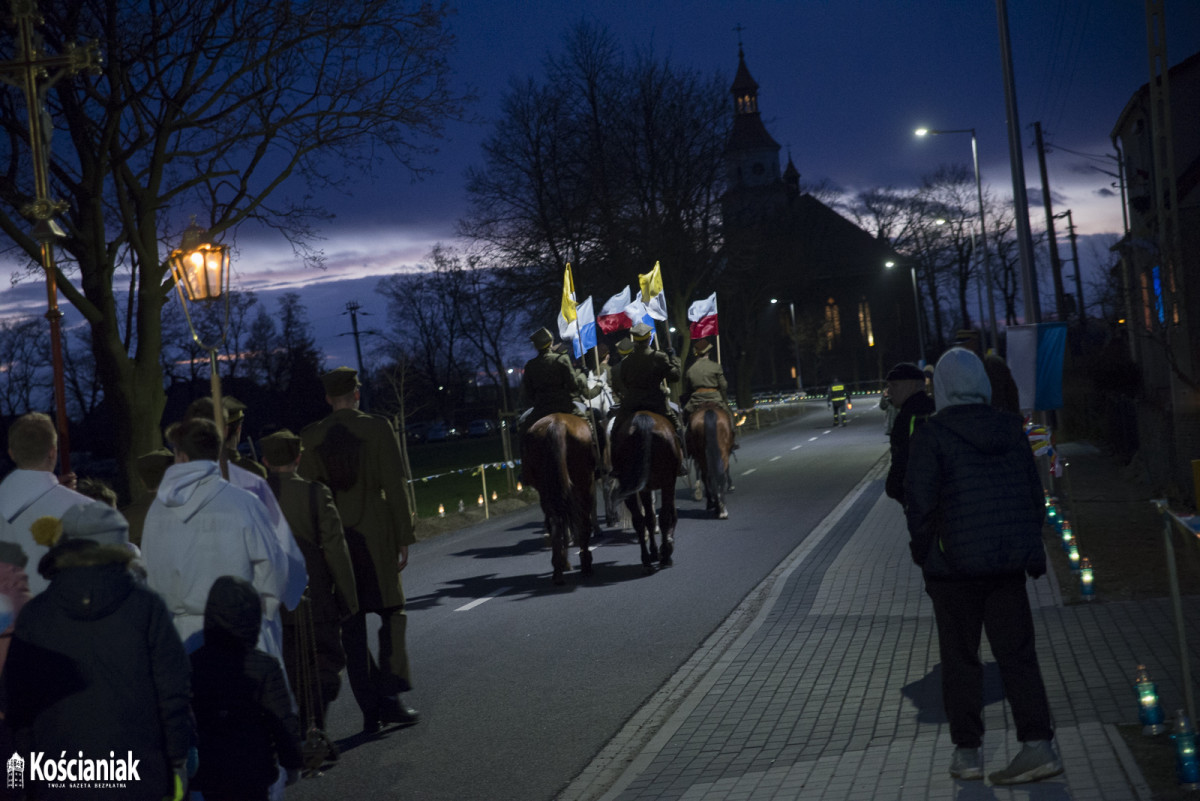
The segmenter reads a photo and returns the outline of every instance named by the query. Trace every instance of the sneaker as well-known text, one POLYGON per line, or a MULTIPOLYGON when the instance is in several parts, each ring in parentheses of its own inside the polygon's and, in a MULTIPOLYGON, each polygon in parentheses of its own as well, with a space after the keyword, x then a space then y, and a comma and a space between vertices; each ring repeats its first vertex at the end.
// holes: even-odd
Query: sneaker
POLYGON ((982 780, 983 774, 979 748, 955 748, 950 768, 950 775, 955 778, 963 780, 982 780))
POLYGON ((1063 773, 1063 765, 1057 754, 1051 741, 1047 740, 1025 742, 1021 750, 1007 767, 1002 770, 991 773, 988 777, 994 785, 1010 785, 1037 781, 1063 773))

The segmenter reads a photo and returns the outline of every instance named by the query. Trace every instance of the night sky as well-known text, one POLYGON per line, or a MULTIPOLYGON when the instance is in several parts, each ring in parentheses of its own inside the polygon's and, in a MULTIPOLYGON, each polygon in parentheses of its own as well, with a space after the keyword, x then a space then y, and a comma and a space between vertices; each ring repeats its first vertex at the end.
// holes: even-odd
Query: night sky
MULTIPOLYGON (((771 135, 791 153, 805 183, 827 180, 848 193, 876 187, 912 187, 943 163, 971 164, 969 135, 914 138, 914 128, 976 128, 985 188, 999 196, 1012 196, 996 8, 989 0, 794 0, 790 2, 745 2, 485 0, 459 3, 450 23, 459 40, 450 60, 458 79, 480 97, 467 111, 481 123, 453 123, 427 163, 436 173, 416 183, 399 170, 378 170, 373 183, 358 182, 355 196, 327 198, 339 217, 324 233, 325 273, 302 272, 287 243, 239 231, 235 273, 245 286, 268 290, 311 283, 358 280, 324 288, 324 300, 307 302, 321 344, 341 362, 350 351, 348 318, 340 314, 342 298, 356 298, 380 325, 385 311, 365 277, 413 267, 436 241, 453 242, 456 221, 467 210, 463 171, 480 160, 479 147, 511 78, 540 77, 543 56, 559 47, 570 26, 583 19, 607 27, 624 47, 648 48, 680 65, 733 79, 740 35, 748 67, 760 86, 759 106, 771 135)), ((1144 4, 1136 0, 1008 0, 1009 23, 1034 229, 1044 226, 1032 124, 1040 120, 1048 142, 1058 147, 1047 157, 1056 213, 1071 208, 1080 235, 1117 234, 1122 214, 1113 179, 1092 167, 1115 171, 1113 162, 1073 155, 1113 153, 1109 135, 1124 105, 1149 76, 1144 4)), ((1173 65, 1200 49, 1200 1, 1166 0, 1168 59, 1173 65)), ((1087 266, 1095 245, 1081 242, 1081 259, 1087 266)), ((6 291, 10 304, 34 288, 6 291)))

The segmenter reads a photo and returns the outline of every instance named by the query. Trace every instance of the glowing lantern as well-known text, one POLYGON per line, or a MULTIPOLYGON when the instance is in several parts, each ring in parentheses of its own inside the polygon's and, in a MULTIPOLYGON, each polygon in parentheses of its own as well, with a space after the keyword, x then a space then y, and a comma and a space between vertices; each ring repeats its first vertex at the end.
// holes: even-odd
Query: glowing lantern
POLYGON ((1156 735, 1165 731, 1164 718, 1158 697, 1156 684, 1152 681, 1145 666, 1138 664, 1135 679, 1135 687, 1139 701, 1139 719, 1143 726, 1143 734, 1148 735, 1156 735))

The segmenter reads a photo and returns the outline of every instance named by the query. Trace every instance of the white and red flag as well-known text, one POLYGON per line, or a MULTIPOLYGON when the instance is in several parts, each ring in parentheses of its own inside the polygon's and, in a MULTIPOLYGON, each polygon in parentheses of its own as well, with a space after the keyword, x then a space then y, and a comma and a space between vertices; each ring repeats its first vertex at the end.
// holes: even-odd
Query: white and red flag
POLYGON ((690 336, 694 339, 718 335, 718 317, 716 293, 714 291, 708 298, 692 303, 688 310, 688 318, 690 322, 690 336))
POLYGON ((627 285, 621 292, 615 295, 606 302, 596 317, 596 324, 599 329, 606 334, 610 334, 616 331, 630 329, 633 323, 624 311, 631 301, 631 288, 627 285))

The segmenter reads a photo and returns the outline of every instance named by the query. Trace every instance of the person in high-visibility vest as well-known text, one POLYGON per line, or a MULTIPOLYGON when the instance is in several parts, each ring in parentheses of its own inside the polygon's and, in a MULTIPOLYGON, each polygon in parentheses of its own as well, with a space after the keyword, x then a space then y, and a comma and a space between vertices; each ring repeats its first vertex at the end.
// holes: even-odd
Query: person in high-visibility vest
POLYGON ((834 422, 835 426, 846 425, 846 418, 845 409, 847 402, 847 393, 845 385, 835 377, 830 386, 827 404, 833 410, 834 422))

